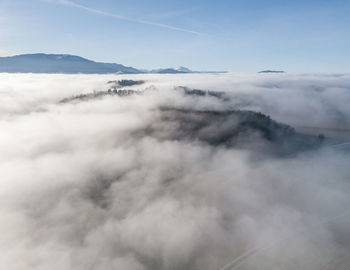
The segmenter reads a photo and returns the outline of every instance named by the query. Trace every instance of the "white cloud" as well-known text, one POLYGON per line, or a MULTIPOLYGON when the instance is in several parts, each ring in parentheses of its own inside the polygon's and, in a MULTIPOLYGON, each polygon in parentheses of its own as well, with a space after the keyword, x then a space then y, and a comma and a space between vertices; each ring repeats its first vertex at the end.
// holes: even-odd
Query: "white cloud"
POLYGON ((284 158, 261 154, 262 158, 255 151, 215 146, 193 140, 171 140, 173 127, 163 116, 160 107, 203 109, 231 109, 237 106, 267 110, 280 119, 291 119, 304 124, 309 118, 327 126, 334 117, 349 116, 348 104, 349 94, 345 89, 349 81, 349 76, 336 77, 320 75, 285 75, 271 76, 240 74, 212 75, 66 75, 0 74, 0 153, 0 229, 3 233, 0 239, 0 269, 115 269, 136 270, 159 269, 219 269, 227 263, 248 254, 233 264, 231 269, 300 269, 309 270, 322 269, 328 265, 330 270, 345 267, 350 249, 349 226, 349 155, 333 149, 320 149, 284 158), (106 81, 123 78, 147 80, 146 84, 132 88, 141 90, 152 85, 159 90, 140 95, 119 98, 115 96, 75 103, 57 104, 62 98, 108 88, 106 81), (185 96, 172 89, 180 85, 228 92, 232 96, 229 102, 210 97, 200 98, 185 96), (252 101, 252 105, 241 103, 242 99, 252 101), (155 133, 149 132, 152 126, 157 128, 155 133))

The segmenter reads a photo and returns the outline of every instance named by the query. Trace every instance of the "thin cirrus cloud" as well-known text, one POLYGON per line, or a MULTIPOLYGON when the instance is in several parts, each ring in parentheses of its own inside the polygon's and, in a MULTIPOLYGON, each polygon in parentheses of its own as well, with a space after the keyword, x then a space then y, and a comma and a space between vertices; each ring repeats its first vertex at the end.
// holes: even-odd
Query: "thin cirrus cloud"
POLYGON ((117 14, 115 14, 107 12, 76 3, 72 1, 66 0, 59 0, 58 3, 68 6, 84 10, 86 11, 104 16, 126 21, 157 27, 168 29, 170 30, 183 32, 191 34, 200 35, 200 33, 194 30, 173 26, 166 24, 159 23, 140 19, 136 19, 117 14))

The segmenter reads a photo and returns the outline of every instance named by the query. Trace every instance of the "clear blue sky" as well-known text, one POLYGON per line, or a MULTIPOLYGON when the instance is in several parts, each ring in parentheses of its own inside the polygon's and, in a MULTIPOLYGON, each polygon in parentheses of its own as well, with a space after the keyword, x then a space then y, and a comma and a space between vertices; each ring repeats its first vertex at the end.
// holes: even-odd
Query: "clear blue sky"
POLYGON ((151 68, 183 65, 196 70, 256 71, 263 69, 281 69, 293 72, 350 72, 350 0, 234 0, 87 0, 0 0, 0 56, 38 52, 75 54, 98 61, 115 62, 140 68, 151 68))

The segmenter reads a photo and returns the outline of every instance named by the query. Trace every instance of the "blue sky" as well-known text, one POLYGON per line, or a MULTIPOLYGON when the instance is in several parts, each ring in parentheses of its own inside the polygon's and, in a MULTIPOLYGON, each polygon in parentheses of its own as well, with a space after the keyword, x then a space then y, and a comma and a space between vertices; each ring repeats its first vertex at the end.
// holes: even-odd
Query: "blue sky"
POLYGON ((257 71, 264 69, 281 69, 292 72, 350 72, 350 0, 302 0, 289 1, 285 0, 179 0, 173 1, 145 0, 0 0, 0 56, 38 52, 75 54, 98 61, 115 62, 139 68, 156 68, 182 65, 198 70, 257 71))

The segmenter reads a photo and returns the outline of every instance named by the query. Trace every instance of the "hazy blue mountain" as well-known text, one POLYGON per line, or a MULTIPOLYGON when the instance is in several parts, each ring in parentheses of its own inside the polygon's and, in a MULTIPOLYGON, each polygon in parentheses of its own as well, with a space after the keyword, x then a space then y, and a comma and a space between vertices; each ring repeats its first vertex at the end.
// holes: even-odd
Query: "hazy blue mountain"
POLYGON ((193 73, 193 71, 185 67, 181 66, 174 69, 181 72, 189 73, 193 73))
POLYGON ((150 73, 167 74, 171 74, 188 73, 194 73, 194 72, 187 68, 183 67, 180 67, 176 68, 169 68, 159 69, 151 70, 150 73))
POLYGON ((58 73, 73 74, 77 73, 90 74, 122 73, 129 73, 127 74, 143 73, 139 70, 131 67, 127 67, 123 65, 114 63, 104 63, 92 61, 78 56, 63 54, 44 54, 41 53, 37 54, 27 54, 8 57, 0 57, 0 72, 19 73, 58 73))
POLYGON ((48 54, 39 53, 35 54, 27 54, 5 57, 0 57, 0 72, 17 73, 54 73, 75 74, 79 73, 86 74, 104 74, 113 73, 130 74, 149 73, 164 74, 199 73, 217 73, 215 72, 205 72, 193 71, 185 67, 172 68, 156 69, 150 71, 148 70, 142 70, 114 63, 107 63, 97 62, 78 56, 66 54, 48 54))
POLYGON ((260 73, 285 73, 285 71, 275 70, 264 70, 262 71, 258 72, 260 73))
POLYGON ((172 74, 197 73, 227 73, 227 71, 193 71, 188 68, 181 66, 180 67, 174 68, 168 68, 152 70, 148 73, 168 74, 172 74))

